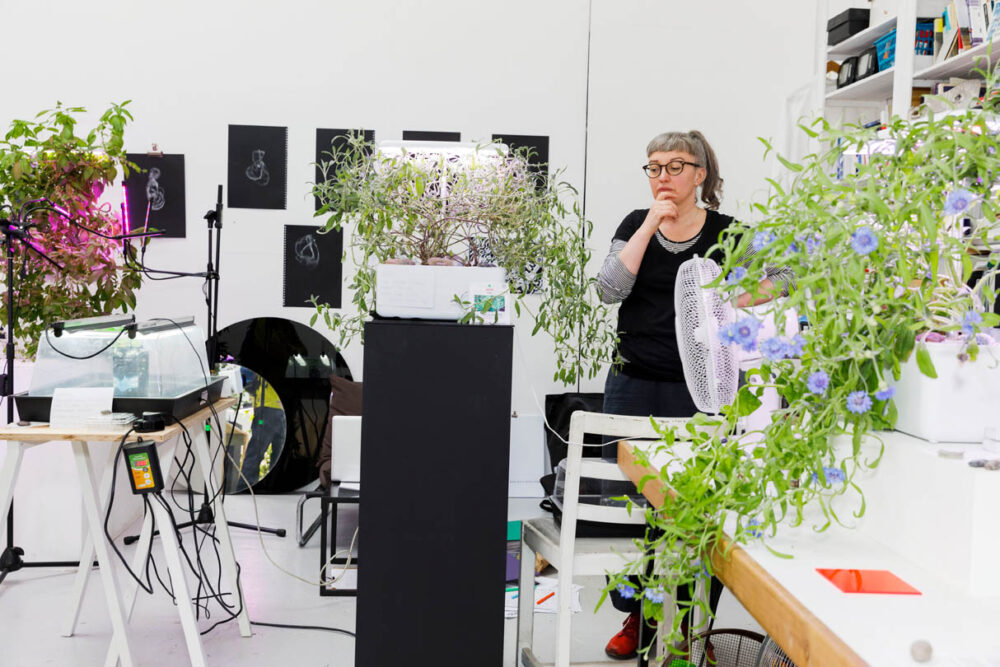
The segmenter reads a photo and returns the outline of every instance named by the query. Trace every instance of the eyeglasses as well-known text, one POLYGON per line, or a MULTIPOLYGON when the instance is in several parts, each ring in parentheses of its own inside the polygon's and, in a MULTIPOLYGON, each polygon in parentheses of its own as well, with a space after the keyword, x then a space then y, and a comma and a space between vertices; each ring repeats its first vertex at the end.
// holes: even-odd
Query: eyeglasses
POLYGON ((676 176, 682 173, 687 164, 700 169, 703 165, 678 159, 674 159, 663 165, 652 163, 642 166, 643 170, 649 178, 655 178, 659 177, 662 169, 666 169, 667 173, 672 176, 676 176))

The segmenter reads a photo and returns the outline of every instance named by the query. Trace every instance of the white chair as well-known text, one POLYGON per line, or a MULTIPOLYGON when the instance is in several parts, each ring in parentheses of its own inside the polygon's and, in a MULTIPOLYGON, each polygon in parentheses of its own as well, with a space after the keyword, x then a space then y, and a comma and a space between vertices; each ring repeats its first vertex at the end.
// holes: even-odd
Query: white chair
MULTIPOLYGON (((593 505, 578 502, 581 477, 620 481, 628 479, 616 464, 598 459, 583 459, 583 446, 601 446, 583 444, 585 433, 625 439, 659 439, 648 417, 634 417, 577 411, 571 416, 561 530, 551 516, 522 521, 521 558, 519 589, 518 628, 516 660, 525 667, 536 667, 542 665, 532 650, 534 603, 534 554, 540 554, 558 570, 555 667, 570 666, 572 580, 574 575, 601 575, 618 571, 643 554, 631 538, 576 538, 576 526, 578 519, 608 523, 645 523, 645 512, 635 507, 630 517, 625 508, 593 505)), ((678 426, 686 423, 686 419, 656 419, 661 426, 678 426)))

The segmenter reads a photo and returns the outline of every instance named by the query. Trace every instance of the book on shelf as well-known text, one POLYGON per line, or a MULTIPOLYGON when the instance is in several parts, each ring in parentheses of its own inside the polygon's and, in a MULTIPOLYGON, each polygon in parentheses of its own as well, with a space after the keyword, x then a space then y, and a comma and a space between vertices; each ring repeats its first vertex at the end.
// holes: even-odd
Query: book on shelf
POLYGON ((956 54, 959 48, 960 42, 959 38, 960 34, 956 12, 956 7, 954 2, 950 2, 945 8, 941 19, 943 24, 942 35, 940 46, 935 52, 934 57, 934 63, 940 62, 956 54))
POLYGON ((993 2, 992 9, 990 16, 990 20, 988 28, 987 41, 994 41, 1000 31, 1000 2, 993 2))
POLYGON ((987 37, 989 16, 988 0, 965 0, 970 18, 970 40, 972 46, 976 46, 985 42, 987 37))

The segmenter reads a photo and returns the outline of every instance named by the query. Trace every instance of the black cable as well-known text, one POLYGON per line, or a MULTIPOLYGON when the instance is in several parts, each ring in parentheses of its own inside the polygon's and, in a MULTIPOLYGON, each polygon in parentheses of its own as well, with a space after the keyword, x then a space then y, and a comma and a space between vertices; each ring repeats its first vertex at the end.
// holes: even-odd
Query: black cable
MULTIPOLYGON (((203 567, 195 568, 190 556, 180 540, 181 534, 177 528, 177 524, 169 505, 162 497, 160 493, 153 494, 163 507, 167 510, 173 529, 179 538, 178 545, 180 551, 192 572, 201 580, 203 575, 207 575, 203 567)), ((238 616, 242 612, 243 604, 242 592, 239 586, 239 575, 241 569, 238 562, 236 562, 237 574, 236 578, 237 588, 240 592, 240 601, 239 610, 234 614, 229 611, 229 606, 221 599, 221 595, 214 590, 207 582, 204 586, 213 594, 210 598, 215 598, 226 611, 231 614, 231 617, 218 622, 200 634, 206 634, 222 623, 227 622, 238 616)), ((201 603, 199 599, 196 603, 200 607, 201 603)))
POLYGON ((337 628, 322 626, 283 624, 272 623, 256 621, 251 621, 251 625, 256 625, 268 627, 294 629, 328 631, 346 635, 356 639, 356 634, 349 631, 337 628))
POLYGON ((48 326, 45 329, 45 338, 50 347, 60 355, 76 360, 85 360, 93 358, 101 354, 111 348, 130 327, 127 326, 122 328, 122 329, 115 338, 110 341, 106 346, 94 353, 86 356, 75 356, 62 351, 56 348, 51 342, 48 326))
MULTIPOLYGON (((111 488, 103 527, 105 536, 108 540, 117 556, 121 561, 129 574, 146 593, 153 594, 153 586, 151 581, 145 582, 132 570, 126 559, 115 543, 110 533, 109 524, 114 501, 119 459, 122 454, 127 438, 134 432, 134 428, 130 428, 122 437, 118 449, 112 462, 112 473, 111 488)), ((152 540, 150 540, 149 549, 147 556, 147 561, 151 558, 152 546, 152 540)), ((148 581, 148 567, 146 571, 148 581)), ((152 518, 155 526, 155 517, 152 518)))

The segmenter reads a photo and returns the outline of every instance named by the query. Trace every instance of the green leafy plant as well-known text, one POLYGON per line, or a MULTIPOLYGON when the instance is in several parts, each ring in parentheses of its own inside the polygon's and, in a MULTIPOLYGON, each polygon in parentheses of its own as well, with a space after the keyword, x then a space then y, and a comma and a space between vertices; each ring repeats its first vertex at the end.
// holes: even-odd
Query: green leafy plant
MULTIPOLYGON (((126 160, 123 139, 124 128, 132 117, 124 103, 111 105, 85 137, 76 135, 77 116, 86 109, 61 105, 39 113, 33 120, 14 120, 0 145, 0 218, 13 219, 23 216, 22 223, 29 225, 31 244, 64 268, 58 269, 37 254, 21 247, 15 283, 16 340, 21 353, 33 358, 41 331, 52 321, 105 314, 134 308, 141 275, 122 266, 120 243, 101 237, 98 233, 110 236, 121 232, 121 221, 111 205, 98 203, 104 188, 114 182, 120 170, 127 175, 130 164, 126 160)), ((8 306, 5 298, 0 314, 5 319, 8 306)))
MULTIPOLYGON (((695 416, 684 432, 664 431, 660 452, 675 458, 676 466, 661 468, 658 479, 669 490, 662 506, 647 512, 653 531, 645 542, 649 555, 612 579, 608 587, 639 594, 624 575, 643 573, 653 559, 655 575, 642 577, 645 616, 663 619, 662 593, 693 584, 714 572, 727 518, 733 544, 773 536, 781 521, 806 522, 805 507, 817 508, 818 530, 845 523, 844 504, 856 518, 864 513, 864 493, 854 477, 857 470, 878 465, 881 449, 878 431, 894 427, 897 415, 892 398, 901 365, 913 352, 924 375, 936 376, 925 339, 948 336, 961 341, 960 360, 972 363, 986 340, 979 328, 998 324, 998 316, 982 311, 981 299, 992 303, 991 264, 973 281, 974 256, 995 252, 998 208, 994 196, 1000 176, 1000 124, 995 74, 990 74, 984 107, 910 121, 896 118, 885 129, 835 128, 822 118, 802 128, 821 148, 798 163, 779 157, 789 178, 773 182, 768 201, 754 205, 761 218, 759 224, 727 233, 719 243, 725 257, 720 278, 708 286, 734 297, 739 291, 755 291, 766 264, 791 267, 796 283, 788 297, 773 303, 779 322, 789 309, 806 318, 808 326, 797 336, 758 337, 755 321, 747 315, 722 333, 723 343, 759 347, 763 361, 720 416, 695 416), (759 405, 762 391, 774 387, 783 403, 760 433, 741 433, 739 422, 759 405), (736 260, 751 243, 758 252, 749 267, 739 267, 736 260), (689 441, 693 455, 681 455, 676 442, 689 441), (845 450, 834 446, 839 439, 851 443, 845 450)), ((670 629, 675 635, 691 606, 683 606, 670 629)))
POLYGON ((375 266, 387 262, 426 264, 498 265, 505 269, 512 285, 515 313, 525 310, 534 320, 533 334, 542 330, 553 338, 557 362, 556 379, 569 385, 585 373, 593 378, 612 357, 616 335, 607 307, 599 301, 594 286, 595 278, 584 273, 591 255, 585 243, 593 225, 583 217, 575 199, 576 191, 560 179, 561 171, 545 180, 532 170, 527 151, 505 154, 495 145, 483 145, 473 154, 453 159, 381 154, 376 146, 356 136, 341 144, 334 143, 330 158, 319 165, 324 178, 312 188, 321 205, 316 215, 326 217, 324 231, 350 229, 349 253, 356 270, 350 284, 354 313, 336 311, 325 304, 318 304, 313 323, 321 316, 329 327, 339 333, 341 346, 362 333, 363 325, 374 305, 375 266), (539 291, 539 298, 528 300, 525 290, 539 291))

